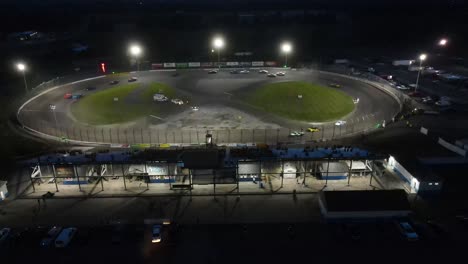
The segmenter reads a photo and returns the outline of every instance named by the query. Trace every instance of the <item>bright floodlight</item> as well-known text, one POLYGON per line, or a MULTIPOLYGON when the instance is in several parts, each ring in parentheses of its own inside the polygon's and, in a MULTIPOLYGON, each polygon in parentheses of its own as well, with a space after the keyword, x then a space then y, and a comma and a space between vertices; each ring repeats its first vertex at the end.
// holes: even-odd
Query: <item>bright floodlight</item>
POLYGON ((18 70, 21 71, 25 71, 26 67, 25 64, 21 63, 19 63, 16 65, 18 70))
POLYGON ((420 60, 423 61, 427 58, 427 55, 425 54, 421 54, 419 57, 420 60))
POLYGON ((442 39, 439 41, 439 45, 441 46, 445 46, 447 43, 448 42, 447 39, 442 39))
POLYGON ((136 45, 132 45, 130 48, 130 53, 135 56, 137 56, 141 54, 141 49, 140 47, 136 45))
POLYGON ((223 47, 224 45, 224 40, 222 38, 218 37, 214 39, 213 44, 215 48, 219 49, 223 47))
POLYGON ((281 48, 284 53, 290 53, 292 49, 292 47, 290 43, 286 43, 282 44, 281 48))

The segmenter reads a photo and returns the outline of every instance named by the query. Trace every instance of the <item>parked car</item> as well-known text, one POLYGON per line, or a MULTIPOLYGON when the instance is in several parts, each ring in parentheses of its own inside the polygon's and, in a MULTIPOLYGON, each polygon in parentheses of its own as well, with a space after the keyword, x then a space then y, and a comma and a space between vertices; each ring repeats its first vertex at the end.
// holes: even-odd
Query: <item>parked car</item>
POLYGON ((421 98, 421 102, 425 104, 432 104, 433 102, 433 98, 431 96, 428 96, 421 98))
POLYGON ((424 97, 424 94, 422 93, 417 91, 414 91, 407 94, 410 96, 413 97, 424 97))
POLYGON ((153 225, 152 230, 152 243, 160 243, 162 239, 161 234, 161 232, 162 226, 158 224, 159 225, 153 225))
POLYGON ((55 241, 55 247, 60 248, 62 248, 67 247, 73 238, 77 231, 77 229, 72 227, 68 228, 66 228, 62 230, 58 236, 55 241))
POLYGON ((396 88, 400 90, 410 90, 410 88, 405 86, 406 85, 399 84, 401 85, 397 85, 396 88))
POLYGON ((72 94, 71 93, 67 93, 64 95, 64 99, 71 99, 72 98, 72 94))
POLYGON ((0 245, 4 243, 8 240, 9 236, 10 236, 11 230, 10 228, 1 228, 0 231, 0 245))
POLYGON ((409 241, 415 241, 419 240, 419 237, 412 227, 409 222, 403 221, 404 222, 399 222, 398 221, 397 226, 403 236, 409 241))
POLYGON ((119 81, 115 80, 111 81, 108 83, 111 85, 115 85, 119 83, 119 81))
POLYGON ((137 77, 132 77, 128 79, 128 82, 134 82, 138 80, 137 77))
POLYGON ((61 231, 62 231, 62 227, 56 226, 54 226, 48 231, 46 236, 40 241, 40 246, 43 247, 49 247, 56 238, 61 231))

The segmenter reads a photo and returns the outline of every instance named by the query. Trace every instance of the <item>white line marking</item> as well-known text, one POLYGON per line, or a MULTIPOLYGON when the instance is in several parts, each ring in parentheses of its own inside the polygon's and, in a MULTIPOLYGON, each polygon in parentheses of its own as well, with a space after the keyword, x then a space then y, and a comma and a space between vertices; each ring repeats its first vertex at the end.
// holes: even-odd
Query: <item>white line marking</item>
POLYGON ((164 119, 157 116, 151 115, 149 116, 157 119, 162 120, 164 119))
POLYGON ((233 96, 233 94, 226 92, 223 93, 231 96, 233 96))

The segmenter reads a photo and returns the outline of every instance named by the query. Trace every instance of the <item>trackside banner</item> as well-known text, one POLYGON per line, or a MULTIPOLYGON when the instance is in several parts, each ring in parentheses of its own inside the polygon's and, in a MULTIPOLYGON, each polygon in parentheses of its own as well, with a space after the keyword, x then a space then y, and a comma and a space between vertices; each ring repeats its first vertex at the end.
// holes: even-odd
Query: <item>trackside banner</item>
POLYGON ((252 64, 253 67, 260 67, 264 66, 264 62, 262 61, 253 61, 252 64))
POLYGON ((266 61, 265 64, 267 66, 277 66, 277 63, 274 61, 266 61))
POLYGON ((201 65, 201 67, 213 67, 213 63, 211 62, 202 62, 201 65))
POLYGON ((240 64, 237 62, 226 62, 226 65, 229 66, 237 66, 240 64))
POLYGON ((162 64, 164 65, 164 68, 175 68, 176 66, 176 64, 172 62, 173 63, 166 63, 162 64))
POLYGON ((188 63, 176 63, 176 68, 187 68, 188 67, 188 63))
POLYGON ((201 63, 199 62, 189 62, 188 65, 188 67, 192 68, 199 67, 200 67, 201 63))
POLYGON ((243 66, 248 66, 246 67, 251 66, 251 62, 240 62, 240 64, 238 65, 243 66))
POLYGON ((155 69, 160 69, 164 67, 164 64, 162 63, 152 63, 152 67, 153 71, 155 69))

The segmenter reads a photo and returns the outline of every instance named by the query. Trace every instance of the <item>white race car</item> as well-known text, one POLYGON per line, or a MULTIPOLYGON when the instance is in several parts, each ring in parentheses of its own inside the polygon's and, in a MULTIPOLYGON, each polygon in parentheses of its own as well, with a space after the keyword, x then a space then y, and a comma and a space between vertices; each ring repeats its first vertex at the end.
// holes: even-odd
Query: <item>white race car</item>
POLYGON ((174 98, 176 99, 172 99, 171 102, 177 105, 182 105, 185 103, 180 99, 174 98))
POLYGON ((276 76, 285 76, 285 73, 283 72, 278 72, 277 71, 276 76))
POLYGON ((272 73, 270 73, 266 76, 271 77, 276 77, 276 74, 272 73))
POLYGON ((259 73, 266 74, 268 73, 268 71, 264 69, 260 70, 259 69, 259 73))
POLYGON ((290 137, 299 137, 304 135, 304 132, 300 131, 302 132, 294 131, 290 133, 290 137))
POLYGON ((346 124, 346 121, 342 120, 340 120, 334 123, 336 124, 334 125, 338 126, 342 126, 346 124))
POLYGON ((193 111, 198 111, 199 109, 199 107, 197 106, 193 106, 191 107, 193 111))

